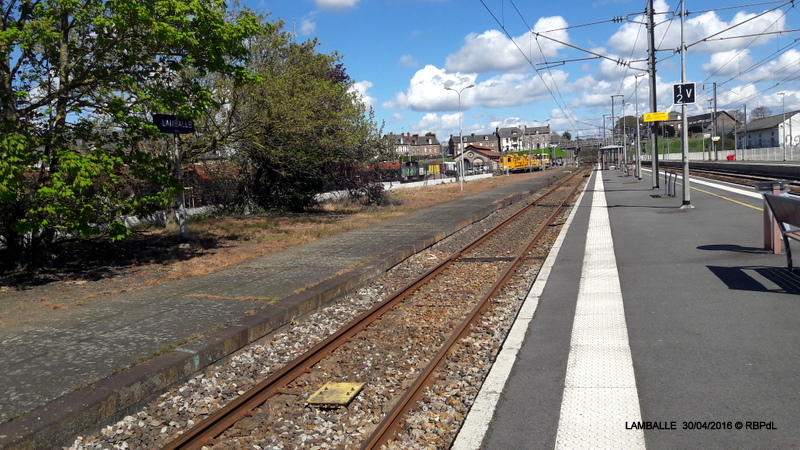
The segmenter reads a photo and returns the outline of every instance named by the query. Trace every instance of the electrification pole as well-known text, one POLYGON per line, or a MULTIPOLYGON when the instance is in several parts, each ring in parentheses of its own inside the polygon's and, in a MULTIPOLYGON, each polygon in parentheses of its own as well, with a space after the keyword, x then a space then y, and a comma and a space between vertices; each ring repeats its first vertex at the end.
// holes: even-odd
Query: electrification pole
MULTIPOLYGON (((688 156, 688 119, 686 113, 686 103, 682 103, 682 136, 681 141, 682 149, 683 169, 682 173, 683 177, 683 203, 681 208, 693 208, 690 201, 689 159, 688 156)), ((685 2, 681 2, 681 84, 686 83, 686 48, 684 38, 684 23, 685 15, 684 6, 685 2)))
MULTIPOLYGON (((647 0, 648 36, 648 47, 649 59, 648 63, 649 73, 651 113, 657 112, 656 73, 655 48, 654 30, 655 26, 654 21, 654 11, 653 0, 647 0)), ((659 174, 658 153, 657 122, 651 122, 651 144, 653 189, 659 189, 659 174)))

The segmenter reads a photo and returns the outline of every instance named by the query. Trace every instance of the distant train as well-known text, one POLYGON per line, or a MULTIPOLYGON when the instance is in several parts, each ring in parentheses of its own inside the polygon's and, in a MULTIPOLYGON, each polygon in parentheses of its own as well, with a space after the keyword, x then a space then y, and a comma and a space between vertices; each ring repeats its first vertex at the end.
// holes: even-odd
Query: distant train
POLYGON ((502 171, 519 172, 535 170, 541 170, 550 165, 549 155, 533 154, 522 154, 511 153, 501 156, 500 160, 499 169, 502 171))

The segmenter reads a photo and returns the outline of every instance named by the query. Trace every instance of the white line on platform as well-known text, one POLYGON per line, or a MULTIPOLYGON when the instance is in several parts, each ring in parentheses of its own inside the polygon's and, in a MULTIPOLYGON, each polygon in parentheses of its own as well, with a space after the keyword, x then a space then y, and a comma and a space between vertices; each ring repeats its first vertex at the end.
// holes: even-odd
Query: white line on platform
MULTIPOLYGON (((693 183, 704 185, 712 187, 752 198, 762 198, 762 195, 754 190, 749 190, 740 188, 698 178, 698 177, 692 175, 690 182, 693 183)), ((684 179, 680 172, 677 175, 678 179, 684 179)), ((652 173, 652 169, 641 169, 644 171, 652 173)))
POLYGON ((632 362, 619 279, 602 177, 596 175, 583 265, 573 326, 567 370, 555 448, 574 449, 580 448, 645 449, 643 430, 628 428, 627 424, 642 421, 632 362))
POLYGON ((551 249, 524 302, 496 360, 493 365, 476 398, 464 423, 451 448, 453 450, 471 450, 480 448, 489 425, 518 353, 523 344, 527 330, 537 308, 540 298, 562 245, 585 192, 585 187, 567 219, 551 249))

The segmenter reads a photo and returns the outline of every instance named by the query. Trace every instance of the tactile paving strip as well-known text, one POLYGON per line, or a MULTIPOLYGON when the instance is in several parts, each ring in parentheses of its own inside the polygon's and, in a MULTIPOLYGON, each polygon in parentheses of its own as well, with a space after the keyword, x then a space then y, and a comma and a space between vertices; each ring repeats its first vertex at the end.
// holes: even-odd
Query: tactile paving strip
POLYGON ((567 388, 564 393, 559 424, 559 431, 555 447, 557 449, 644 449, 645 445, 643 434, 636 430, 626 430, 626 424, 638 420, 639 412, 637 392, 635 388, 602 388, 584 389, 567 388))
POLYGON ((572 332, 567 370, 555 448, 584 449, 606 448, 611 449, 645 449, 644 433, 638 429, 629 429, 625 424, 642 421, 635 381, 624 313, 623 301, 614 252, 607 207, 601 177, 595 177, 595 187, 575 317, 572 332))

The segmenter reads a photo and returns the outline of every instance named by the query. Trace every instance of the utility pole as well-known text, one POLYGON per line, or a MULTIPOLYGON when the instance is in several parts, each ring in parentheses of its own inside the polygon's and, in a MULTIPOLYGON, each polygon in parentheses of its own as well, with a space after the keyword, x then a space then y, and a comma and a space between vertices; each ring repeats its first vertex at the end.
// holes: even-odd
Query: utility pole
MULTIPOLYGON (((681 142, 682 148, 683 169, 682 173, 683 177, 683 203, 681 208, 693 208, 690 201, 690 187, 689 170, 688 147, 688 119, 686 113, 686 103, 682 103, 682 128, 681 132, 682 136, 681 142)), ((684 6, 685 2, 681 2, 681 82, 686 84, 686 48, 684 38, 684 27, 685 15, 684 6)))
POLYGON ((615 156, 614 161, 616 165, 619 165, 619 156, 617 148, 617 143, 616 134, 617 124, 615 120, 614 101, 614 97, 623 97, 624 102, 624 96, 620 94, 618 95, 611 95, 612 103, 612 146, 614 147, 613 151, 615 156))
POLYGON ((713 103, 711 116, 712 126, 712 144, 714 151, 714 160, 717 161, 719 160, 718 155, 718 149, 715 138, 717 137, 716 117, 717 113, 717 101, 716 82, 713 82, 713 100, 712 98, 713 103))
POLYGON ((745 128, 744 137, 744 143, 742 144, 743 148, 742 153, 742 160, 745 160, 745 158, 748 142, 749 140, 747 122, 747 111, 746 104, 743 105, 744 113, 744 124, 745 128))
MULTIPOLYGON (((656 78, 655 44, 654 31, 655 26, 654 21, 654 11, 653 0, 647 0, 647 7, 648 49, 649 56, 648 67, 649 71, 650 93, 651 112, 654 113, 658 111, 657 107, 656 78)), ((652 173, 653 189, 659 189, 659 174, 658 153, 657 122, 651 122, 651 143, 652 165, 652 173)))

